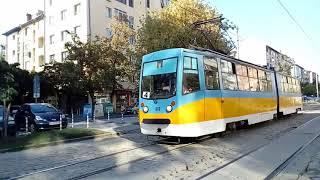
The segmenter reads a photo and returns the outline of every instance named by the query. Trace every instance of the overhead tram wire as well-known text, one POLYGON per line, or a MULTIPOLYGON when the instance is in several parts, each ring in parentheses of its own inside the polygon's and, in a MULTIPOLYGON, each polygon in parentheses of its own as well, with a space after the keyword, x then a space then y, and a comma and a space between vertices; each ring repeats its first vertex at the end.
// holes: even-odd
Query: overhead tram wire
POLYGON ((277 1, 282 8, 284 9, 287 14, 294 22, 299 28, 310 42, 311 42, 312 46, 316 46, 315 45, 312 39, 306 32, 302 26, 300 24, 290 12, 286 7, 281 1, 282 0, 277 0, 277 1))

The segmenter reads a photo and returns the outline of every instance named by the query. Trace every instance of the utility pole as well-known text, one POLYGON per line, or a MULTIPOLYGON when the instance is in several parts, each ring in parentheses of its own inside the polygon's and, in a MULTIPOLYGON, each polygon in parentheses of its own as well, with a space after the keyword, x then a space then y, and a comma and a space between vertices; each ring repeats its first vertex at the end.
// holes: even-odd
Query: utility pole
POLYGON ((237 33, 237 52, 238 60, 240 57, 239 58, 240 55, 240 51, 239 38, 239 27, 238 26, 236 27, 237 33))
POLYGON ((319 87, 318 83, 319 79, 318 78, 318 74, 316 74, 316 88, 317 94, 317 98, 319 98, 319 87))

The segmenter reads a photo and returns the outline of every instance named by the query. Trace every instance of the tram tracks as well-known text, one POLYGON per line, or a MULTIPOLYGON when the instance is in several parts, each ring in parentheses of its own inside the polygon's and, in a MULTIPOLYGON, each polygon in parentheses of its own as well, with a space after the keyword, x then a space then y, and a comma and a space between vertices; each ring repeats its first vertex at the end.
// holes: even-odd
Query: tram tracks
MULTIPOLYGON (((151 154, 133 159, 121 162, 116 162, 113 164, 109 164, 107 163, 100 167, 100 165, 93 169, 88 169, 87 172, 81 172, 75 175, 75 174, 68 176, 64 177, 64 179, 82 179, 94 176, 95 175, 110 171, 119 167, 135 163, 161 155, 184 148, 191 146, 194 144, 201 144, 210 140, 215 140, 208 136, 200 140, 189 143, 172 146, 165 145, 163 149, 158 152, 152 152, 151 154)), ((45 169, 38 171, 33 172, 19 176, 11 178, 12 179, 28 178, 29 177, 37 178, 41 178, 41 176, 36 176, 42 174, 44 178, 47 172, 49 175, 51 171, 56 175, 60 173, 54 172, 66 168, 71 169, 75 166, 80 165, 84 167, 87 163, 89 164, 93 164, 100 160, 100 162, 106 162, 111 159, 117 159, 116 155, 117 156, 126 155, 126 153, 133 153, 133 151, 139 151, 143 149, 149 150, 158 146, 165 140, 167 140, 170 138, 166 138, 159 140, 139 146, 125 150, 89 159, 75 162, 63 165, 45 169)), ((249 149, 242 155, 238 157, 235 157, 232 161, 222 165, 218 167, 211 173, 215 172, 236 161, 258 150, 263 147, 268 143, 260 145, 259 144, 249 149)), ((233 134, 231 131, 226 134, 233 134)), ((282 131, 288 131, 286 129, 282 131)))

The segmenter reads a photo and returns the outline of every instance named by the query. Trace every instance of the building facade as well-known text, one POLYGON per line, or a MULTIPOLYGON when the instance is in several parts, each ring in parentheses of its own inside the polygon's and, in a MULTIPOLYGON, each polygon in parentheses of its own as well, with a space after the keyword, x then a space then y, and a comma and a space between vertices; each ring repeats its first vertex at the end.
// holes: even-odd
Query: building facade
POLYGON ((158 10, 165 6, 168 2, 164 0, 85 0, 70 0, 66 1, 62 0, 45 0, 46 24, 46 45, 46 63, 50 63, 54 61, 63 62, 67 56, 65 46, 64 48, 65 43, 71 40, 71 34, 77 34, 80 40, 84 42, 93 39, 97 36, 102 37, 109 37, 112 35, 111 28, 111 23, 114 18, 128 21, 129 26, 136 29, 140 26, 140 20, 150 11, 158 10))
POLYGON ((27 14, 27 20, 24 24, 17 26, 3 34, 6 36, 6 59, 9 64, 18 63, 20 64, 20 68, 30 71, 34 71, 38 72, 42 70, 42 67, 45 63, 45 59, 44 54, 45 50, 44 35, 44 11, 38 11, 36 15, 27 14))
POLYGON ((286 55, 281 53, 269 46, 266 46, 266 56, 267 66, 270 67, 274 68, 277 71, 279 71, 285 74, 288 74, 294 76, 294 74, 292 74, 292 67, 293 69, 295 65, 295 61, 293 59, 286 55))
POLYGON ((65 47, 65 43, 71 40, 71 34, 77 34, 81 41, 85 42, 98 36, 103 37, 108 37, 112 35, 111 28, 111 21, 116 18, 122 20, 126 20, 131 27, 136 29, 140 26, 140 22, 149 11, 159 10, 168 4, 170 0, 70 0, 66 1, 62 0, 44 0, 44 11, 40 11, 35 15, 27 14, 27 22, 14 28, 2 34, 7 37, 6 42, 6 60, 10 63, 20 63, 20 68, 25 70, 38 72, 43 70, 43 65, 55 62, 63 62, 67 56, 65 47))
POLYGON ((296 64, 292 67, 291 72, 292 76, 300 80, 300 82, 302 82, 304 78, 304 68, 296 64))
POLYGON ((6 50, 4 49, 6 49, 5 46, 5 45, 0 44, 0 60, 6 59, 5 58, 6 54, 6 50))

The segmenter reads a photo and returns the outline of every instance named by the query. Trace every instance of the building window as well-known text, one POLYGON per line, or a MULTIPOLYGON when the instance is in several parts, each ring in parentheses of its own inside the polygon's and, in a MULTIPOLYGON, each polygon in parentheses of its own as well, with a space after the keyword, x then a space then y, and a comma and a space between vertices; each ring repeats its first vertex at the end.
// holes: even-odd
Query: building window
POLYGON ((35 30, 33 30, 33 31, 33 41, 35 44, 36 34, 35 30))
POLYGON ((169 3, 169 0, 161 0, 161 8, 162 8, 166 7, 169 3))
POLYGON ((61 31, 61 41, 64 41, 65 40, 66 32, 67 31, 61 31))
POLYGON ((80 30, 80 26, 76 26, 75 28, 74 26, 74 34, 75 34, 79 37, 80 30))
POLYGON ((13 34, 12 39, 15 40, 15 35, 14 36, 13 34))
POLYGON ((66 14, 67 10, 62 10, 61 13, 61 19, 62 21, 66 19, 66 14))
POLYGON ((53 54, 49 56, 49 63, 52 64, 55 62, 55 54, 53 54))
POLYGON ((38 48, 43 48, 44 44, 44 38, 43 37, 39 37, 38 40, 38 48))
POLYGON ((132 45, 136 44, 135 43, 135 36, 130 36, 129 39, 129 43, 132 45))
POLYGON ((25 36, 29 35, 28 34, 28 28, 25 28, 25 36))
POLYGON ((107 10, 106 14, 107 12, 106 17, 111 18, 112 18, 112 9, 108 7, 106 7, 106 12, 107 10))
POLYGON ((80 12, 80 3, 75 5, 74 6, 74 15, 78 15, 80 12))
POLYGON ((15 50, 13 50, 12 53, 13 56, 15 56, 15 50))
POLYGON ((126 0, 115 0, 124 4, 126 4, 126 0))
POLYGON ((116 18, 120 21, 127 21, 127 13, 118 9, 114 9, 114 14, 116 18))
POLYGON ((134 7, 134 0, 129 0, 129 5, 130 7, 134 7))
POLYGON ((49 16, 49 23, 50 25, 54 24, 54 17, 53 16, 49 16))
POLYGON ((52 1, 54 0, 49 0, 49 5, 52 6, 52 1))
POLYGON ((39 62, 38 61, 39 66, 43 66, 45 64, 44 60, 44 56, 42 55, 41 54, 38 58, 39 62))
POLYGON ((129 16, 128 21, 129 27, 134 28, 134 17, 133 16, 129 16))
POLYGON ((31 52, 28 52, 28 57, 31 58, 31 52))
POLYGON ((49 40, 50 44, 54 44, 54 35, 50 35, 49 40))
POLYGON ((146 7, 149 8, 150 8, 150 0, 146 0, 146 7))
POLYGON ((106 36, 107 38, 111 38, 112 36, 112 30, 110 28, 106 28, 106 36))
POLYGON ((68 56, 68 52, 66 51, 65 51, 61 53, 61 56, 62 62, 65 62, 68 56))

